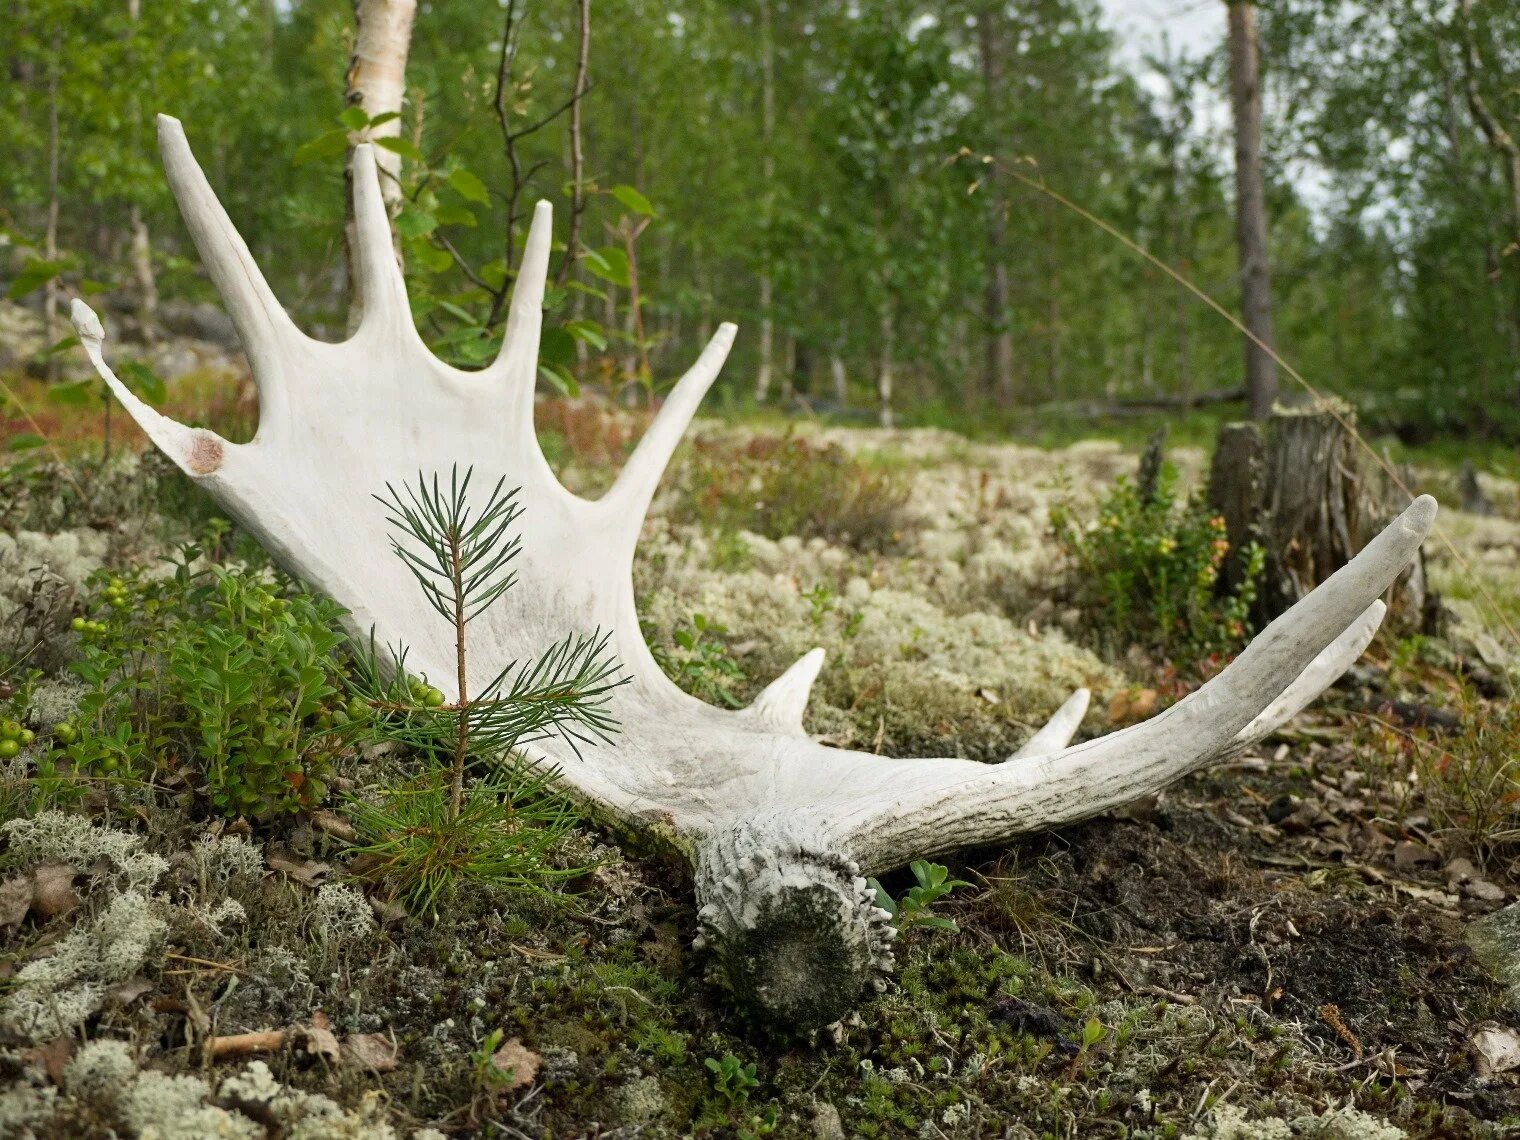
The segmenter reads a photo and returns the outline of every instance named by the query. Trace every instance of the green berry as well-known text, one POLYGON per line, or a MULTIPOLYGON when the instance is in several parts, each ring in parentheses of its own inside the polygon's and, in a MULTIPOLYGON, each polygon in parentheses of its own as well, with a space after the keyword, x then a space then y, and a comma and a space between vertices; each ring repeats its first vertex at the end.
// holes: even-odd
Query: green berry
POLYGON ((354 720, 363 720, 370 712, 369 706, 363 701, 357 697, 349 700, 347 707, 347 712, 349 717, 354 720))
POLYGON ((424 704, 429 707, 436 708, 442 706, 445 702, 444 694, 439 690, 435 688, 428 688, 423 696, 424 704))
POLYGON ((20 734, 19 741, 22 746, 29 746, 35 741, 35 733, 29 729, 23 729, 20 734))
POLYGON ((64 722, 54 726, 52 730, 53 735, 61 744, 68 745, 75 743, 78 739, 78 732, 71 724, 64 722))
POLYGON ((117 770, 119 766, 119 761, 117 757, 113 755, 108 755, 102 762, 101 767, 108 772, 113 772, 117 770))
POLYGON ((18 755, 20 751, 21 745, 16 739, 7 739, 0 740, 0 759, 9 759, 18 755))
POLYGON ((6 720, 0 726, 0 737, 12 740, 19 740, 22 731, 22 727, 17 721, 11 720, 6 720))
POLYGON ((84 632, 87 628, 89 624, 83 617, 74 617, 71 622, 71 628, 76 632, 84 632))

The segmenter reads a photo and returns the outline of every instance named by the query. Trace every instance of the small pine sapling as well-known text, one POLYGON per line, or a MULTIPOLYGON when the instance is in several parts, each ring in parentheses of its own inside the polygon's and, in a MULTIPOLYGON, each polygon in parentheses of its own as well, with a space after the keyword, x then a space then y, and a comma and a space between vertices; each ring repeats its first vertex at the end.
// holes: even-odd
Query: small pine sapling
POLYGON ((509 567, 521 546, 510 530, 522 511, 500 480, 477 512, 467 497, 473 470, 453 468, 446 484, 436 473, 377 498, 396 534, 391 547, 412 573, 430 606, 454 631, 456 698, 448 701, 440 691, 406 671, 406 646, 392 647, 393 667, 383 666, 373 644, 360 656, 354 688, 365 719, 375 713, 376 731, 427 758, 431 767, 408 786, 383 792, 381 805, 355 799, 351 808, 363 851, 380 858, 375 872, 391 878, 396 893, 417 909, 431 910, 464 880, 505 889, 540 890, 547 881, 575 873, 550 866, 550 850, 576 820, 573 811, 551 791, 553 773, 530 771, 512 756, 521 745, 555 734, 570 745, 609 738, 618 726, 606 708, 609 693, 626 680, 608 650, 610 633, 570 634, 532 661, 510 663, 472 694, 468 675, 469 625, 510 591, 516 577, 509 567), (491 766, 479 780, 466 781, 472 760, 491 766))

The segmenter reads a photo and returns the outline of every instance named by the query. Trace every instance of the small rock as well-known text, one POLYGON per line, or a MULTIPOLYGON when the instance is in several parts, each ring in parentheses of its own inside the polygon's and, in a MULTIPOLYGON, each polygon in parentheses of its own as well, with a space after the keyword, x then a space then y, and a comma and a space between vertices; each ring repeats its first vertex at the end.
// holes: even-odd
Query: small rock
POLYGON ((1511 1007, 1520 1009, 1520 904, 1512 904, 1468 924, 1463 935, 1464 941, 1471 947, 1477 960, 1496 979, 1509 987, 1511 1007))
POLYGON ((1506 897, 1506 893, 1503 888, 1487 880, 1476 879, 1463 884, 1463 890, 1468 896, 1482 901, 1493 902, 1502 902, 1506 897))
POLYGON ((1423 844, 1412 841, 1401 841, 1394 846, 1393 857, 1395 867, 1400 870, 1408 870, 1424 865, 1433 865, 1439 863, 1439 854, 1423 844))
POLYGON ((815 1104, 812 1119, 812 1132, 813 1140, 846 1140, 846 1134, 839 1111, 834 1105, 825 1101, 820 1101, 815 1104))

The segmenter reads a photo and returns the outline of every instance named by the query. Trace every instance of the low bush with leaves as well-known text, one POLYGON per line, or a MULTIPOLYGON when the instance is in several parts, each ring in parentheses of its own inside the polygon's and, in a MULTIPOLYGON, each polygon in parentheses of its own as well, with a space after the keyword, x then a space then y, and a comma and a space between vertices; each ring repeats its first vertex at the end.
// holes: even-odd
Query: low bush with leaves
POLYGON ((1250 633, 1249 618, 1265 556, 1255 543, 1244 551, 1240 584, 1232 590, 1221 585, 1221 572, 1230 549, 1223 519, 1212 512, 1199 495, 1181 495, 1175 470, 1165 465, 1148 493, 1122 476, 1099 504, 1097 520, 1083 524, 1066 505, 1056 504, 1051 513, 1054 536, 1070 564, 1069 594, 1085 611, 1090 626, 1114 649, 1137 643, 1177 663, 1200 664, 1212 656, 1232 654, 1242 646, 1250 633))
POLYGON ((873 466, 834 444, 790 435, 758 435, 739 443, 727 436, 696 438, 674 514, 679 521, 695 522, 718 532, 748 530, 777 540, 786 536, 819 537, 866 551, 886 550, 898 544, 911 523, 907 508, 911 488, 904 473, 873 466))
POLYGON ((202 551, 193 546, 182 549, 169 576, 154 577, 140 570, 97 575, 83 613, 72 620, 82 646, 71 669, 87 687, 75 719, 46 727, 52 747, 36 762, 37 785, 46 794, 81 779, 188 792, 217 814, 262 819, 313 807, 326 797, 332 759, 347 746, 331 716, 343 707, 338 606, 294 587, 272 574, 236 568, 195 568, 202 551))
POLYGON ((950 878, 947 866, 923 860, 915 860, 909 865, 916 882, 900 899, 895 899, 875 878, 868 880, 878 905, 892 916, 892 925, 901 933, 914 928, 930 928, 954 932, 959 928, 953 920, 931 913, 934 903, 959 888, 973 885, 964 880, 950 878))

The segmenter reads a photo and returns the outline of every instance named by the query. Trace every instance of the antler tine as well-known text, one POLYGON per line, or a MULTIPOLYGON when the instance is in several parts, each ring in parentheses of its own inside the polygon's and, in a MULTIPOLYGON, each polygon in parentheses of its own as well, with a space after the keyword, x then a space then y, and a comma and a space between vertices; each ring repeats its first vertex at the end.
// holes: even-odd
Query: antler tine
POLYGON ((811 689, 825 661, 825 649, 815 647, 802 657, 762 691, 746 710, 764 726, 780 732, 804 735, 803 718, 811 689))
POLYGON ((1379 599, 1366 609, 1335 641, 1330 644, 1278 698, 1242 729, 1218 759, 1222 760, 1237 755, 1270 735, 1318 697, 1358 659, 1377 633, 1386 612, 1386 604, 1379 599))
POLYGON ((172 190, 194 242, 225 305, 260 385, 261 404, 271 396, 262 385, 284 347, 306 340, 272 292, 247 247, 207 181, 190 148, 180 120, 160 114, 158 124, 161 159, 172 190))
POLYGON ((702 400, 719 373, 732 347, 737 330, 733 323, 721 324, 697 360, 673 388, 605 498, 618 515, 630 518, 634 527, 640 525, 654 495, 664 471, 702 400))
POLYGON ((1090 704, 1091 692, 1086 688, 1078 688, 1033 736, 1007 758, 1005 762, 1057 752, 1066 747, 1080 727, 1090 704))
POLYGON ((548 201, 539 201, 536 206, 513 288, 501 350, 485 374, 494 382, 503 383, 508 387, 509 417, 513 430, 522 433, 518 443, 524 446, 533 439, 533 408, 542 325, 542 313, 552 238, 552 207, 548 201))
POLYGON ((395 253, 389 217, 381 189, 379 168, 372 143, 355 147, 352 160, 352 184, 358 284, 357 301, 362 310, 361 324, 373 327, 390 327, 415 332, 409 310, 404 277, 395 253))
POLYGON ((141 400, 122 383, 103 359, 104 329, 96 313, 81 300, 75 299, 71 306, 71 319, 92 364, 111 391, 135 421, 156 445, 190 476, 198 478, 212 474, 219 469, 227 453, 236 447, 212 431, 189 428, 161 414, 141 400))
POLYGON ((1436 500, 1421 495, 1350 562, 1269 626, 1220 674, 1185 699, 1141 724, 1024 764, 1002 765, 927 789, 890 805, 862 809, 849 823, 862 865, 879 868, 979 842, 995 842, 1016 834, 1086 818, 1150 792, 1217 758, 1297 681, 1322 654, 1364 617, 1410 562, 1435 521, 1436 500))

